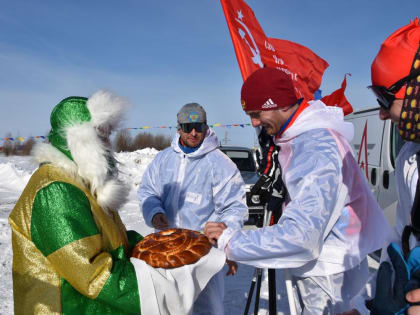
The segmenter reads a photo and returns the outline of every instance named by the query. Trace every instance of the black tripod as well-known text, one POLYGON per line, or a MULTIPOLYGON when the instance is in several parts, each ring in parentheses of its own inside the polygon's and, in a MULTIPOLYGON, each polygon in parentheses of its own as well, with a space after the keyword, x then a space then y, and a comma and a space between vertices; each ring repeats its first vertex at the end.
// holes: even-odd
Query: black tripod
MULTIPOLYGON (((258 315, 262 276, 263 269, 259 268, 255 268, 254 274, 252 279, 250 288, 244 313, 244 315, 248 314, 254 290, 256 284, 257 286, 254 305, 254 315, 258 315)), ((276 276, 275 269, 268 269, 268 281, 269 303, 269 315, 275 315, 277 307, 276 306, 276 276)), ((271 219, 272 214, 267 210, 267 205, 265 205, 264 218, 262 224, 257 224, 257 227, 263 227, 269 225, 273 222, 271 219)))
MULTIPOLYGON (((249 293, 245 309, 244 314, 248 314, 256 282, 257 284, 257 289, 255 298, 254 311, 254 315, 258 315, 260 293, 262 277, 262 269, 256 267, 254 274, 251 284, 249 293)), ((269 315, 276 315, 276 286, 275 273, 275 269, 268 269, 268 276, 269 298, 269 315)))
MULTIPOLYGON (((258 221, 256 225, 259 228, 271 225, 276 224, 282 213, 282 205, 285 199, 286 193, 286 189, 282 182, 281 173, 281 169, 278 160, 278 155, 280 148, 276 146, 272 138, 263 127, 259 133, 258 138, 261 150, 256 152, 260 177, 256 184, 251 189, 250 194, 259 196, 264 205, 264 218, 262 222, 258 221)), ((255 286, 257 284, 257 289, 255 298, 254 313, 256 315, 258 314, 262 274, 262 269, 256 267, 251 284, 244 314, 247 315, 249 310, 255 286)), ((268 269, 269 315, 276 315, 276 274, 275 269, 268 269)))

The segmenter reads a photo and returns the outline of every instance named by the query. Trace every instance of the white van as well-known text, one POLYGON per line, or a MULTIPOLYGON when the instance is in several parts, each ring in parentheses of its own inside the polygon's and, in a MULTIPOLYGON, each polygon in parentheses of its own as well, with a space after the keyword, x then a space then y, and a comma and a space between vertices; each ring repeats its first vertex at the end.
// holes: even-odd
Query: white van
POLYGON ((395 172, 394 170, 395 160, 404 142, 400 136, 398 131, 394 124, 389 120, 383 121, 379 119, 379 107, 375 107, 355 112, 349 115, 345 116, 345 120, 353 123, 355 128, 355 134, 352 143, 355 153, 355 157, 367 179, 374 194, 386 217, 393 227, 395 224, 395 217, 397 201, 397 194, 395 184, 395 172))

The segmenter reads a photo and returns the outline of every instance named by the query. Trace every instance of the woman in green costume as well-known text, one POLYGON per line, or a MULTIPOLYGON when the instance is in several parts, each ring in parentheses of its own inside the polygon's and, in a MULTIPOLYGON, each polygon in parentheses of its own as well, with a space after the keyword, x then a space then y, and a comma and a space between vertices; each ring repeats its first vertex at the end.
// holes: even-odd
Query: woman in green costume
POLYGON ((13 259, 13 282, 15 314, 140 314, 139 295, 135 270, 129 259, 131 249, 142 237, 134 231, 127 232, 116 211, 125 203, 129 189, 117 179, 117 173, 109 142, 109 135, 118 126, 125 108, 124 101, 108 92, 100 91, 88 98, 70 97, 60 102, 51 112, 51 130, 49 136, 50 143, 40 143, 35 146, 32 153, 40 167, 35 171, 10 215, 9 220, 12 231, 13 259))

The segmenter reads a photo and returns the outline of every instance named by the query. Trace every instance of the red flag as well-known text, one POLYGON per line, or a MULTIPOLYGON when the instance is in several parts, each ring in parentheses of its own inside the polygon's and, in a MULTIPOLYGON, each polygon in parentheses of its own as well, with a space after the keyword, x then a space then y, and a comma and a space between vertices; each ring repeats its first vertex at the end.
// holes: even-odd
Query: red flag
POLYGON ((349 114, 353 112, 353 109, 351 105, 346 98, 344 94, 346 87, 347 83, 346 80, 346 76, 347 74, 351 76, 351 75, 352 74, 349 73, 345 74, 344 79, 341 85, 341 88, 338 89, 329 95, 325 96, 321 99, 326 105, 333 106, 341 107, 343 109, 344 115, 345 115, 349 114))
MULTIPOLYGON (((296 89, 296 93, 297 97, 304 97, 308 100, 312 100, 314 92, 319 89, 325 69, 329 66, 328 63, 306 47, 290 41, 272 38, 268 38, 259 24, 251 8, 242 0, 221 0, 222 7, 224 12, 243 79, 245 80, 248 76, 256 70, 265 66, 277 68, 290 75, 296 89)), ((347 100, 344 94, 346 86, 346 76, 340 89, 327 96, 321 100, 328 105, 342 107, 345 115, 353 112, 352 106, 347 100)))
POLYGON ((313 94, 319 87, 321 83, 323 73, 328 66, 327 62, 318 56, 309 49, 299 44, 290 41, 272 38, 268 38, 259 24, 251 8, 242 0, 221 0, 222 7, 225 15, 242 76, 244 80, 252 73, 256 70, 265 66, 279 69, 290 75, 294 83, 296 90, 296 94, 299 98, 304 97, 308 100, 313 99, 313 94))
POLYGON ((252 73, 256 70, 263 67, 264 63, 262 60, 261 51, 267 38, 259 24, 252 10, 241 0, 235 0, 231 1, 225 0, 221 0, 222 6, 231 36, 242 76, 244 80, 252 73))
POLYGON ((302 45, 286 40, 271 38, 269 38, 270 43, 274 46, 276 53, 280 55, 289 69, 293 69, 298 75, 297 81, 293 82, 302 93, 307 100, 312 100, 314 92, 319 89, 322 81, 322 77, 325 70, 329 65, 326 61, 317 55, 308 48, 302 45))

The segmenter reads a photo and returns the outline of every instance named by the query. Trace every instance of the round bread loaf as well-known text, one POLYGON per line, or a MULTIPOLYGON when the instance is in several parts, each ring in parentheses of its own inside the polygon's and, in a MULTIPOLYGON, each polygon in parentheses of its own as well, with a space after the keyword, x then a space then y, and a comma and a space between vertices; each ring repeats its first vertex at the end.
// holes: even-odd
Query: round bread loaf
POLYGON ((134 257, 145 261, 146 263, 155 268, 163 268, 167 269, 180 267, 181 266, 195 263, 209 252, 211 248, 211 244, 207 237, 199 232, 186 229, 169 229, 162 231, 147 235, 143 240, 137 243, 132 252, 132 257, 134 257))

